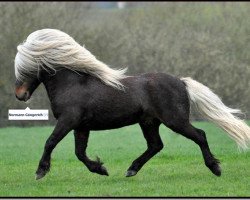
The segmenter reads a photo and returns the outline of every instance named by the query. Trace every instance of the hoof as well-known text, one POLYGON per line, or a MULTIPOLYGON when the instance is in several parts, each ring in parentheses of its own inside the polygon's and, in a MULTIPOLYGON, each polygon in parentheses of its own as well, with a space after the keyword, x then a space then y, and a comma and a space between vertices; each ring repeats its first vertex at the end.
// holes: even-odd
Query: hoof
POLYGON ((89 171, 102 175, 110 176, 109 175, 106 168, 102 165, 105 164, 101 161, 99 157, 96 157, 96 161, 94 161, 94 164, 92 170, 89 171))
POLYGON ((50 162, 40 162, 38 168, 36 172, 36 180, 38 180, 44 177, 50 170, 50 162))
POLYGON ((42 178, 49 172, 49 168, 44 170, 44 169, 39 168, 36 172, 36 180, 38 180, 42 178))
POLYGON ((104 166, 98 165, 100 166, 91 169, 91 167, 89 170, 94 173, 96 173, 100 175, 104 175, 109 176, 109 175, 106 168, 104 166))
POLYGON ((125 175, 127 177, 135 176, 137 173, 135 170, 128 170, 125 175))
POLYGON ((109 176, 109 175, 106 168, 103 166, 101 166, 99 173, 100 175, 104 175, 109 176))
POLYGON ((211 168, 212 173, 216 175, 217 176, 221 176, 221 170, 220 166, 216 163, 217 164, 214 164, 211 168))
POLYGON ((37 174, 36 173, 36 178, 34 179, 38 180, 42 178, 46 175, 46 172, 41 172, 37 174))

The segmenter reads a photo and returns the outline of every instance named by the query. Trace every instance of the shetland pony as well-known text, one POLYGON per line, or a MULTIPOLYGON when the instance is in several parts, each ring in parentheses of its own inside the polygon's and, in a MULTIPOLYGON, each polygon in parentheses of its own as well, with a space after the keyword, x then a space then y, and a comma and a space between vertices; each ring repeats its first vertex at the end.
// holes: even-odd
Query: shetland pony
POLYGON ((78 159, 83 162, 90 171, 102 175, 109 175, 99 158, 95 161, 88 158, 86 151, 90 130, 99 130, 112 129, 139 123, 147 143, 147 150, 132 162, 126 173, 126 177, 135 176, 142 166, 163 148, 163 143, 159 134, 159 126, 163 124, 175 132, 195 142, 200 148, 206 165, 215 175, 220 176, 221 172, 218 161, 210 151, 204 131, 191 125, 189 118, 191 101, 204 117, 220 126, 240 147, 247 148, 250 137, 250 128, 234 114, 241 113, 239 109, 232 109, 224 105, 218 96, 207 87, 191 78, 178 78, 162 73, 148 73, 135 76, 125 76, 126 69, 113 69, 97 59, 85 48, 77 43, 74 39, 64 32, 53 29, 43 29, 31 33, 24 42, 17 47, 18 51, 15 58, 15 74, 16 78, 15 89, 16 97, 22 101, 27 101, 40 83, 44 84, 50 101, 52 110, 57 122, 56 126, 46 142, 43 153, 36 174, 36 180, 44 177, 50 168, 51 153, 56 146, 70 131, 74 129, 75 145, 75 153, 78 159))

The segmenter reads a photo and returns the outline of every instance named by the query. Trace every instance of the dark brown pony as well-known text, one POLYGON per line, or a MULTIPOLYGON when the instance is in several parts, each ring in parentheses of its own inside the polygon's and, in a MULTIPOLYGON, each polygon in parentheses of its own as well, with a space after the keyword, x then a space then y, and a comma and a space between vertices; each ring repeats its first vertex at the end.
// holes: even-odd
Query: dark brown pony
MULTIPOLYGON (((70 131, 74 129, 75 143, 75 153, 78 159, 83 162, 90 171, 103 175, 109 175, 101 160, 94 161, 88 158, 86 151, 90 130, 97 130, 113 129, 138 123, 147 142, 147 150, 132 162, 126 173, 127 177, 134 176, 143 166, 149 160, 163 148, 163 144, 159 134, 159 127, 162 123, 172 130, 195 142, 200 148, 206 165, 215 175, 220 176, 221 172, 218 161, 211 152, 208 145, 205 132, 192 126, 189 120, 190 110, 190 101, 194 102, 204 116, 213 121, 226 130, 229 134, 239 145, 244 147, 249 140, 249 127, 241 120, 231 114, 240 111, 226 107, 214 93, 205 86, 189 78, 178 78, 162 73, 151 73, 121 78, 109 68, 95 58, 92 54, 82 47, 73 52, 69 45, 71 41, 66 35, 56 35, 58 32, 49 29, 49 31, 42 30, 30 35, 25 43, 19 46, 15 62, 16 76, 15 94, 19 100, 27 101, 40 83, 44 84, 50 101, 52 110, 57 122, 53 132, 47 140, 44 149, 36 174, 37 179, 44 177, 50 168, 51 153, 56 146, 70 131), (78 62, 82 56, 83 68, 77 68, 78 62), (76 64, 68 61, 74 58, 76 64), (68 49, 62 53, 61 49, 68 49), (72 66, 76 66, 74 72, 72 66), (53 39, 52 34, 57 36, 53 39)), ((75 43, 72 48, 76 48, 75 43)))

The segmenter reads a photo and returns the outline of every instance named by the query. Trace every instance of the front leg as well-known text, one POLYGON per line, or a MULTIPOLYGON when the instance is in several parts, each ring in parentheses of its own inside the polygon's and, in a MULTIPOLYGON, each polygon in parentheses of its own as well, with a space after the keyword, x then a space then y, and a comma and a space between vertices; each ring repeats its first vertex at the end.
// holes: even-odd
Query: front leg
POLYGON ((144 164, 148 161, 155 155, 163 148, 163 144, 159 134, 159 129, 160 123, 157 121, 153 121, 149 123, 148 121, 144 121, 139 123, 141 127, 143 134, 147 142, 147 146, 148 146, 147 150, 140 156, 135 160, 133 162, 129 168, 126 173, 126 177, 130 177, 136 175, 138 171, 142 168, 144 164))
POLYGON ((44 151, 40 161, 39 164, 38 168, 36 172, 36 180, 43 178, 46 174, 49 171, 50 167, 51 154, 53 150, 60 141, 73 129, 73 124, 71 120, 64 118, 60 118, 62 119, 59 119, 52 133, 47 140, 45 144, 44 151))
POLYGON ((101 175, 107 175, 108 177, 108 173, 106 169, 103 165, 103 164, 98 157, 97 160, 97 161, 90 160, 87 156, 86 154, 86 150, 89 136, 89 130, 76 130, 74 131, 75 141, 75 153, 78 159, 84 163, 89 170, 90 171, 94 173, 97 173, 101 175))

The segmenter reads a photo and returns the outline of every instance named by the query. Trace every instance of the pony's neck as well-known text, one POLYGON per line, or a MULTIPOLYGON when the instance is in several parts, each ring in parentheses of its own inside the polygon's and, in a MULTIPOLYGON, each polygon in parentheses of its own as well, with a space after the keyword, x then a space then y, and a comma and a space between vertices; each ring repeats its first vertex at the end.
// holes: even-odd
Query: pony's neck
POLYGON ((86 81, 91 77, 89 74, 81 73, 80 75, 75 72, 72 71, 67 69, 64 69, 57 71, 55 75, 50 75, 49 73, 45 72, 44 71, 42 77, 42 82, 44 85, 47 92, 49 98, 52 104, 55 100, 56 95, 58 97, 61 95, 59 94, 63 92, 66 90, 70 89, 70 87, 81 82, 86 81))

